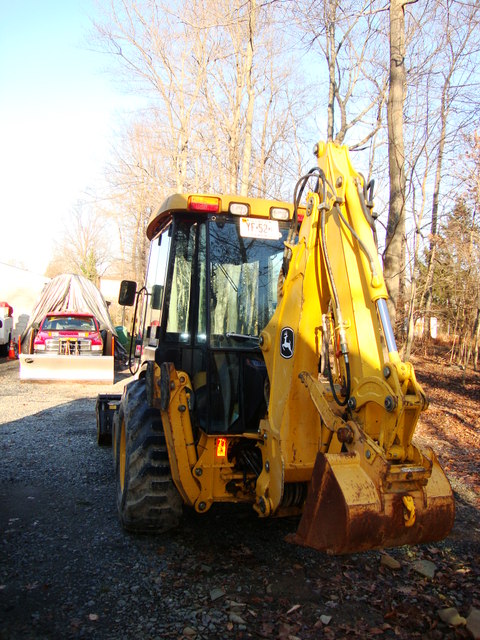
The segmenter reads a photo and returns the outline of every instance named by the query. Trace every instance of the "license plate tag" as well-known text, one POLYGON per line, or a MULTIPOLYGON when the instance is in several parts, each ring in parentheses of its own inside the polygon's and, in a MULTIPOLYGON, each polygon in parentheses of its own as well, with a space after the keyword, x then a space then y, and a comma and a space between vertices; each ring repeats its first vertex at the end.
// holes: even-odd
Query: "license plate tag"
POLYGON ((242 217, 240 220, 240 233, 242 237, 278 240, 281 236, 279 229, 279 225, 277 220, 266 220, 242 217))

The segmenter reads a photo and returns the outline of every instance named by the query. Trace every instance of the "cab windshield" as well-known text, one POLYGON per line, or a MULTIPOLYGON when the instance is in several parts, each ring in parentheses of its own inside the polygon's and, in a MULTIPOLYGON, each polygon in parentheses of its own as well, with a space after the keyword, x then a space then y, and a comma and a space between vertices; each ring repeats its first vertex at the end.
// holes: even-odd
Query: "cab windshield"
POLYGON ((277 222, 274 226, 273 237, 246 237, 245 230, 237 220, 226 221, 219 219, 209 222, 209 301, 210 345, 214 347, 235 346, 252 346, 258 344, 258 336, 273 315, 277 304, 277 288, 288 225, 281 229, 277 222))
POLYGON ((163 340, 170 343, 180 343, 224 349, 249 349, 258 347, 259 334, 268 323, 276 309, 278 283, 289 222, 259 221, 265 228, 245 230, 238 218, 218 217, 205 220, 179 217, 152 245, 147 281, 148 299, 145 312, 145 325, 147 329, 147 345, 158 346, 160 334, 158 330, 163 325, 163 340), (164 305, 168 311, 164 317, 164 305))

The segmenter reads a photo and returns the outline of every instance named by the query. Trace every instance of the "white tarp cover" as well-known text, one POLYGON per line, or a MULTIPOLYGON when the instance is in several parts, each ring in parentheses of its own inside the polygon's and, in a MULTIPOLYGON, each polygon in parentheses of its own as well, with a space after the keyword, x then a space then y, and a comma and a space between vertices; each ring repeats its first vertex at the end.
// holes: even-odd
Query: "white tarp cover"
POLYGON ((47 313, 57 311, 78 311, 91 313, 97 318, 101 329, 108 329, 117 337, 117 333, 110 317, 105 299, 96 286, 89 280, 82 275, 63 274, 54 278, 46 284, 38 301, 31 313, 28 324, 21 336, 22 343, 27 336, 29 331, 35 323, 40 323, 47 313))

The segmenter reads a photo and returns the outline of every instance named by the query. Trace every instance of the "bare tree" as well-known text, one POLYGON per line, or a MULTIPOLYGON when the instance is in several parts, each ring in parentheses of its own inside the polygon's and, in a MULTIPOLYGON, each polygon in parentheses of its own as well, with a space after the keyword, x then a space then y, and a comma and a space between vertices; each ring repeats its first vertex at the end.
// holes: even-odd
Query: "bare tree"
POLYGON ((451 353, 451 362, 455 359, 458 363, 466 366, 472 354, 472 344, 475 338, 478 310, 477 306, 480 272, 480 230, 473 211, 464 199, 458 198, 445 223, 440 226, 437 253, 437 269, 441 277, 434 284, 434 294, 436 298, 435 312, 442 318, 444 329, 454 338, 451 353))
POLYGON ((326 96, 326 138, 342 144, 350 132, 350 148, 359 148, 372 139, 382 126, 388 79, 388 70, 383 63, 387 42, 382 7, 377 8, 375 0, 357 0, 346 4, 336 0, 315 0, 311 2, 297 2, 293 10, 299 25, 299 32, 303 31, 310 55, 318 48, 325 64, 323 71, 316 79, 317 88, 315 95, 318 103, 326 96), (318 87, 325 81, 327 92, 319 91, 318 87))
POLYGON ((188 31, 187 19, 196 22, 191 5, 185 5, 184 10, 177 13, 175 3, 158 0, 146 0, 138 2, 127 0, 111 0, 110 13, 104 24, 95 24, 101 46, 117 57, 126 74, 126 80, 130 85, 139 87, 150 95, 156 108, 162 113, 161 132, 167 143, 163 152, 170 162, 170 171, 178 191, 184 190, 188 184, 189 161, 193 145, 191 136, 199 109, 199 97, 203 86, 208 53, 205 47, 205 38, 203 29, 196 29, 194 34, 188 31))
POLYGON ((289 65, 286 57, 287 45, 278 24, 280 18, 276 5, 259 5, 254 1, 233 0, 217 5, 217 11, 209 14, 214 27, 210 28, 209 41, 218 54, 208 65, 204 96, 206 105, 205 115, 201 127, 202 143, 209 152, 212 163, 210 184, 218 185, 218 190, 245 194, 266 195, 269 191, 278 197, 285 188, 285 184, 275 188, 290 170, 284 159, 291 154, 296 142, 293 133, 304 106, 298 98, 302 92, 297 89, 295 97, 290 87, 295 65, 289 65))
MULTIPOLYGON (((376 0, 319 0, 261 3, 256 0, 227 0, 223 4, 209 0, 192 0, 188 5, 175 0, 110 0, 110 16, 96 29, 103 47, 113 54, 125 72, 125 85, 145 94, 149 112, 140 113, 119 147, 110 172, 110 213, 119 220, 120 242, 132 268, 139 274, 144 267, 139 258, 145 248, 144 230, 149 212, 172 190, 219 191, 288 198, 319 130, 325 130, 326 137, 370 153, 369 173, 381 184, 377 201, 389 202, 384 267, 392 303, 392 317, 401 323, 405 310, 413 327, 419 295, 414 290, 420 269, 428 227, 447 206, 441 196, 447 192, 444 166, 453 166, 452 139, 464 125, 474 97, 476 3, 453 0, 433 0, 415 4, 414 0, 393 0, 387 5, 376 0), (401 303, 408 268, 412 285, 407 306, 401 303), (387 194, 386 155, 388 140, 390 199, 387 194), (387 59, 390 36, 390 67, 387 59), (388 132, 384 123, 388 112, 388 132)), ((380 220, 387 217, 387 206, 379 206, 380 220)))
POLYGON ((471 62, 471 54, 476 51, 480 43, 478 36, 478 16, 480 12, 478 5, 461 5, 455 0, 448 0, 441 6, 440 21, 442 32, 439 36, 440 48, 436 57, 438 70, 437 75, 441 78, 440 91, 440 102, 437 114, 439 132, 435 143, 437 152, 432 204, 429 250, 427 257, 427 274, 425 288, 422 294, 420 305, 428 318, 430 314, 431 299, 437 244, 438 220, 441 188, 446 144, 459 138, 458 133, 465 130, 466 121, 461 127, 457 116, 453 131, 449 133, 448 128, 451 116, 459 101, 465 99, 465 89, 471 86, 474 66, 471 62))
MULTIPOLYGON (((148 90, 157 128, 151 135, 163 144, 161 153, 169 159, 168 182, 174 177, 176 191, 196 189, 249 193, 255 183, 255 189, 265 188, 268 167, 259 165, 258 156, 268 163, 275 155, 277 146, 272 136, 275 126, 272 120, 275 105, 283 100, 283 110, 293 126, 292 107, 287 103, 288 61, 280 58, 281 39, 273 30, 275 4, 258 6, 256 0, 231 0, 220 4, 211 0, 196 0, 187 4, 162 0, 111 0, 110 17, 96 27, 101 46, 116 56, 126 73, 126 81, 148 90), (284 90, 278 91, 279 82, 270 88, 272 64, 277 66, 277 78, 282 77, 284 90), (260 134, 265 129, 263 105, 268 105, 267 137, 260 134)), ((285 134, 281 144, 287 144, 285 134)))
POLYGON ((59 241, 55 243, 54 255, 46 270, 46 275, 52 277, 64 273, 73 273, 83 275, 96 284, 111 262, 112 256, 108 239, 107 227, 104 219, 100 218, 95 210, 91 205, 84 202, 79 202, 69 217, 59 241))
POLYGON ((107 169, 109 188, 106 197, 99 203, 104 215, 112 220, 116 225, 118 234, 118 251, 125 259, 126 266, 122 271, 121 276, 142 280, 145 274, 148 245, 146 230, 149 218, 169 189, 168 184, 173 188, 174 180, 169 172, 170 163, 161 152, 162 139, 158 140, 154 133, 159 130, 155 123, 155 113, 152 118, 146 118, 144 122, 131 125, 125 133, 123 144, 118 145, 111 163, 107 169))
MULTIPOLYGON (((473 220, 477 230, 477 247, 480 246, 480 233, 478 230, 478 221, 480 209, 480 135, 477 131, 468 138, 469 150, 466 155, 467 167, 465 172, 466 180, 466 199, 470 206, 473 212, 473 220)), ((476 294, 474 292, 474 297, 472 306, 475 310, 475 318, 473 330, 473 361, 474 369, 478 370, 479 349, 480 337, 480 279, 476 283, 477 287, 476 294)))
POLYGON ((403 109, 405 98, 406 79, 405 60, 405 5, 414 3, 418 0, 390 0, 390 74, 388 104, 387 104, 390 193, 389 209, 386 239, 386 247, 384 253, 384 270, 386 283, 389 295, 389 309, 393 325, 396 320, 396 312, 402 292, 401 284, 404 277, 405 263, 405 160, 403 132, 403 109))

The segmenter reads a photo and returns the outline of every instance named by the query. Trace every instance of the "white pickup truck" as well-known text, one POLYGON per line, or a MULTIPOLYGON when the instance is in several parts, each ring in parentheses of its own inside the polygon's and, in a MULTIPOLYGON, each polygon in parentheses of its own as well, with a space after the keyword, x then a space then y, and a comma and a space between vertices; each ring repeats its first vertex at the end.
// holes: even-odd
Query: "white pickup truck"
POLYGON ((0 302, 0 357, 6 357, 8 354, 10 341, 13 335, 13 308, 6 302, 0 302))

